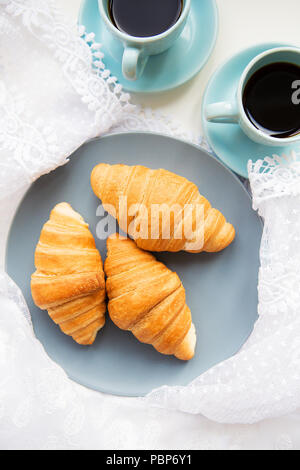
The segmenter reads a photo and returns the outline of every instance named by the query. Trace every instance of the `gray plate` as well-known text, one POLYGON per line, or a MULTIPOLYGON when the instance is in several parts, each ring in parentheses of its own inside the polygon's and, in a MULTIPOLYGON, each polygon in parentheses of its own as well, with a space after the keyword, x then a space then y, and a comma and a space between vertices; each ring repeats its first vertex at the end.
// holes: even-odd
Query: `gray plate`
MULTIPOLYGON (((257 281, 259 262, 259 249, 262 227, 259 219, 252 209, 249 196, 237 178, 219 162, 207 153, 185 142, 157 135, 140 133, 116 135, 89 142, 76 151, 68 164, 42 177, 30 187, 19 208, 12 225, 7 246, 6 260, 7 272, 21 288, 30 309, 35 333, 52 359, 63 367, 70 377, 81 384, 100 391, 129 396, 143 395, 161 385, 185 385, 215 364, 228 358, 237 352, 250 334, 257 316, 257 281), (187 363, 159 354, 151 346, 140 344, 131 333, 119 330, 109 319, 92 347, 82 347, 63 334, 47 315, 33 304, 30 291, 30 277, 34 269, 34 251, 41 229, 54 205, 62 201, 68 202, 87 219, 94 236, 99 218, 95 215, 99 203, 90 186, 90 172, 98 162, 140 164, 153 168, 164 168, 186 177, 197 184, 202 192, 237 228, 237 238, 231 246, 219 254, 212 254, 162 253, 158 258, 178 273, 186 289, 187 299, 197 331, 197 346, 195 358, 187 363)), ((105 241, 97 240, 97 244, 104 260, 106 255, 105 241)))

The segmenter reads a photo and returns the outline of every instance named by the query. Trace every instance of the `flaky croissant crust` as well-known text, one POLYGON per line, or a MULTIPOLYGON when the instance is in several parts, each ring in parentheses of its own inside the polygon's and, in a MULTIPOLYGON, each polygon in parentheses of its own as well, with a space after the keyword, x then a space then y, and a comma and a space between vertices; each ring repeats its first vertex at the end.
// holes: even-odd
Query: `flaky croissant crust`
POLYGON ((107 277, 107 292, 109 299, 108 309, 112 321, 121 329, 131 331, 139 341, 153 345, 156 350, 163 354, 173 355, 182 360, 190 360, 194 355, 196 339, 194 324, 192 324, 191 313, 186 303, 184 288, 177 274, 171 271, 163 264, 157 261, 153 255, 138 248, 132 240, 121 237, 116 234, 107 239, 107 257, 104 266, 107 277))
POLYGON ((184 178, 168 171, 162 169, 152 170, 142 166, 112 165, 101 163, 94 168, 91 175, 91 184, 94 192, 101 200, 105 209, 118 220, 120 227, 132 237, 140 248, 150 251, 164 251, 177 252, 183 250, 198 253, 203 251, 210 252, 218 252, 228 246, 235 239, 235 229, 217 209, 212 208, 208 200, 200 194, 196 185, 184 178), (163 235, 161 220, 157 223, 158 227, 153 227, 153 208, 158 205, 170 207, 178 206, 182 212, 170 219, 170 234, 167 238, 163 235), (135 206, 145 207, 147 211, 147 236, 137 234, 143 222, 143 214, 141 208, 133 215, 128 211, 135 206), (120 201, 126 196, 127 211, 126 218, 120 212, 120 201), (182 222, 183 218, 183 211, 186 204, 194 208, 187 216, 186 222, 182 222), (201 208, 201 220, 197 215, 196 208, 201 208), (158 231, 156 239, 151 238, 151 234, 158 231), (191 232, 186 228, 191 226, 191 232))
POLYGON ((79 344, 88 345, 93 343, 99 330, 104 326, 105 320, 106 305, 105 301, 106 295, 104 273, 100 253, 96 248, 94 239, 88 227, 81 216, 73 210, 68 203, 60 203, 52 210, 50 218, 43 227, 35 253, 35 262, 36 272, 32 275, 31 284, 31 289, 34 302, 40 309, 47 309, 50 316, 55 323, 59 325, 62 331, 73 338, 79 344))

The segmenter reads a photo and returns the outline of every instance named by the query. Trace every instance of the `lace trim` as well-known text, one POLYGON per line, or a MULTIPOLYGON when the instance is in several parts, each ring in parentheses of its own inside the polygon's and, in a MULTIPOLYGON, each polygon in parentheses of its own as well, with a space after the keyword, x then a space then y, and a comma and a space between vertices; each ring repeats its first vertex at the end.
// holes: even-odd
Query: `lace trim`
POLYGON ((255 163, 250 160, 248 164, 248 168, 249 178, 251 185, 253 197, 253 206, 256 211, 262 202, 274 198, 286 196, 298 196, 300 193, 300 149, 298 149, 290 152, 290 154, 280 156, 274 154, 272 158, 267 157, 263 160, 259 160, 255 163))
POLYGON ((94 42, 94 33, 87 34, 84 27, 80 26, 77 33, 76 28, 65 23, 61 14, 53 0, 1 0, 0 4, 5 5, 5 11, 12 16, 22 16, 22 21, 25 27, 40 41, 44 42, 48 48, 53 51, 54 58, 62 64, 64 75, 75 91, 81 96, 82 102, 87 104, 89 110, 95 112, 95 123, 102 123, 107 121, 114 124, 120 119, 120 113, 123 107, 127 110, 134 109, 134 105, 129 103, 130 95, 122 91, 122 87, 106 68, 102 60, 104 55, 101 51, 101 44, 94 42), (108 108, 103 107, 103 94, 109 94, 110 100, 108 108))
POLYGON ((0 86, 2 91, 2 100, 0 103, 1 116, 0 117, 0 148, 8 150, 10 154, 10 158, 6 161, 2 160, 0 167, 0 185, 1 195, 4 196, 12 189, 18 186, 18 180, 22 174, 22 183, 25 185, 33 182, 36 174, 39 174, 43 170, 45 159, 48 166, 62 165, 68 161, 67 157, 58 159, 58 140, 55 130, 40 118, 35 120, 34 125, 30 124, 30 116, 26 109, 24 96, 17 90, 8 91, 4 83, 0 82, 0 86), (35 170, 33 175, 32 171, 32 161, 33 157, 35 162, 35 170), (39 158, 42 154, 44 158, 39 158), (8 185, 8 175, 10 184, 8 185))
MULTIPOLYGON (((21 17, 23 25, 35 38, 53 52, 53 57, 60 65, 67 82, 91 113, 94 121, 94 131, 91 137, 111 131, 115 132, 145 130, 176 136, 200 144, 199 138, 181 130, 180 125, 159 113, 130 104, 130 94, 123 92, 122 87, 106 68, 103 60, 104 56, 100 44, 96 42, 94 33, 87 33, 83 25, 78 28, 66 25, 53 0, 0 0, 0 6, 9 17, 21 17)), ((68 154, 61 155, 59 151, 59 141, 55 128, 40 119, 32 125, 32 118, 27 111, 24 97, 20 95, 19 90, 6 90, 4 83, 0 89, 1 122, 0 137, 0 147, 12 151, 15 168, 20 168, 15 173, 15 179, 19 179, 20 171, 24 172, 24 182, 30 183, 43 173, 68 162, 68 154), (30 142, 25 137, 32 136, 30 142)), ((5 183, 8 170, 6 163, 2 162, 0 169, 3 184, 0 184, 3 193, 12 191, 13 185, 5 190, 5 183)), ((75 148, 70 148, 70 154, 81 142, 76 142, 75 148)), ((4 26, 5 28, 5 15, 2 16, 4 26)))
POLYGON ((137 130, 149 130, 179 137, 191 141, 196 144, 200 144, 201 140, 194 134, 180 130, 180 125, 174 121, 160 113, 134 105, 130 101, 130 94, 123 91, 123 87, 105 66, 103 60, 105 55, 101 50, 102 45, 96 42, 94 32, 88 33, 83 25, 78 27, 78 34, 73 27, 65 24, 59 10, 56 6, 54 1, 34 0, 0 0, 0 5, 6 5, 5 11, 12 16, 22 16, 23 23, 27 28, 39 41, 43 41, 49 49, 53 51, 54 56, 63 66, 64 75, 72 87, 81 98, 82 102, 86 104, 89 110, 95 113, 95 124, 114 132, 137 130), (103 99, 106 94, 110 97, 106 101, 108 106, 103 106, 103 99))

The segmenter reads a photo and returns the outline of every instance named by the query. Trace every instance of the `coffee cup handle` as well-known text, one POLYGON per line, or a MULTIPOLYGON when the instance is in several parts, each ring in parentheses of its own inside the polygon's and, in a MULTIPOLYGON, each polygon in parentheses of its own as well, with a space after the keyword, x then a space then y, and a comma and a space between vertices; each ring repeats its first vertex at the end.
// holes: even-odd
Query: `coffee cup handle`
POLYGON ((207 105, 205 109, 205 117, 207 121, 215 123, 239 123, 239 115, 238 106, 236 102, 219 102, 213 104, 207 105))
POLYGON ((123 54, 122 67, 122 71, 123 75, 127 80, 134 81, 138 79, 142 74, 144 70, 146 64, 148 60, 148 56, 143 55, 143 50, 138 48, 130 47, 126 47, 123 54))

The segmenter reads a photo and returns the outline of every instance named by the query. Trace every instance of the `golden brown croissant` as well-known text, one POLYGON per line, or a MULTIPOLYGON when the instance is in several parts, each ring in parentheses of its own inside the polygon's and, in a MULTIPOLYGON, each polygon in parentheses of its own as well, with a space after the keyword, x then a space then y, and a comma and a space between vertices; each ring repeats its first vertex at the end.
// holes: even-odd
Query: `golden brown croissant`
POLYGON ((73 338, 78 344, 89 345, 93 343, 99 330, 104 326, 105 320, 106 305, 105 301, 106 295, 104 274, 101 256, 95 245, 94 239, 82 217, 72 209, 68 203, 60 203, 52 211, 49 219, 42 229, 39 242, 36 248, 35 257, 36 272, 32 276, 31 289, 34 302, 40 309, 47 309, 50 316, 55 323, 59 325, 62 331, 73 338))
POLYGON ((116 217, 122 230, 129 234, 136 242, 139 247, 145 250, 158 252, 163 251, 177 252, 183 250, 198 253, 202 251, 211 252, 218 252, 228 246, 235 238, 235 229, 218 210, 214 209, 205 197, 200 194, 195 184, 180 176, 162 169, 152 170, 142 166, 134 166, 99 164, 93 170, 91 176, 91 183, 94 193, 100 198, 105 209, 112 215, 116 217), (162 212, 158 212, 158 206, 162 209, 169 208, 169 230, 164 232, 163 225, 167 219, 163 219, 162 212), (125 210, 123 205, 125 196, 127 198, 125 210), (175 212, 171 212, 175 206, 175 212))
POLYGON ((171 271, 163 264, 157 261, 153 255, 138 248, 132 240, 123 238, 116 234, 110 237, 107 242, 108 255, 104 265, 107 278, 107 291, 109 299, 108 309, 112 321, 121 329, 131 331, 139 341, 153 345, 156 350, 167 355, 173 355, 182 360, 190 360, 194 355, 196 340, 195 328, 191 319, 191 313, 186 303, 185 290, 177 274, 171 271))

